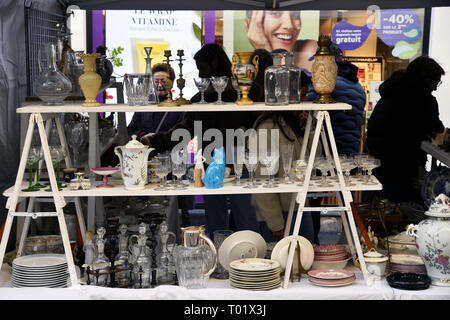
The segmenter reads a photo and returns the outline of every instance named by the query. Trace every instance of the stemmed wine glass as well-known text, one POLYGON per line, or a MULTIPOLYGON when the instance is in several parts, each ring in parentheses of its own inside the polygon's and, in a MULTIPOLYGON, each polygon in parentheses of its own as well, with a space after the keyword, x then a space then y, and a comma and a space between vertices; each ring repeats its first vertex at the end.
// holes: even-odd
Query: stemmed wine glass
POLYGON ((288 184, 292 184, 293 183, 290 178, 289 175, 290 170, 292 165, 293 158, 294 144, 292 143, 288 143, 286 144, 282 144, 280 147, 281 157, 283 162, 284 176, 284 183, 288 184))
POLYGON ((165 178, 171 170, 171 165, 170 156, 167 154, 158 154, 158 155, 154 157, 155 161, 157 164, 155 170, 156 175, 160 178, 160 185, 154 190, 161 191, 169 190, 169 189, 165 181, 165 178))
POLYGON ((373 169, 374 169, 380 166, 380 160, 378 159, 369 157, 364 161, 363 166, 367 171, 366 179, 365 180, 364 184, 369 185, 378 184, 374 181, 372 181, 373 169))
POLYGON ((250 180, 248 184, 243 188, 250 188, 250 189, 258 187, 255 180, 255 174, 258 162, 258 157, 256 152, 246 152, 245 155, 244 160, 245 166, 246 166, 250 176, 250 180))
POLYGON ((266 171, 266 172, 269 176, 269 178, 267 182, 263 185, 263 187, 268 188, 278 187, 274 180, 274 176, 277 172, 278 167, 279 153, 277 152, 270 152, 264 151, 259 154, 259 161, 266 171))
MULTIPOLYGON (((39 161, 39 158, 40 148, 36 147, 31 147, 29 151, 28 157, 29 175, 29 187, 21 190, 25 192, 30 192, 39 191, 40 189, 39 187, 35 186, 33 186, 33 164, 39 161)), ((39 168, 36 169, 39 170, 39 168)))
POLYGON ((233 184, 236 185, 241 185, 240 179, 242 175, 243 168, 245 155, 244 153, 244 149, 243 147, 239 147, 237 148, 233 148, 233 163, 236 179, 233 184))
POLYGON ((87 128, 84 121, 71 121, 67 124, 68 136, 68 142, 73 151, 74 160, 73 167, 77 167, 81 164, 79 163, 80 153, 79 148, 84 144, 85 140, 85 133, 87 128))
POLYGON ((199 90, 201 94, 201 100, 197 103, 200 104, 207 104, 207 103, 204 99, 204 93, 208 87, 210 83, 210 80, 207 78, 203 78, 199 77, 194 79, 195 84, 199 90))
POLYGON ((317 163, 317 168, 321 171, 322 175, 322 180, 319 185, 319 186, 326 187, 330 187, 331 185, 327 180, 327 176, 328 172, 331 168, 331 166, 327 158, 325 157, 320 157, 320 158, 317 163))
POLYGON ((224 76, 213 76, 215 77, 211 77, 211 83, 218 94, 218 100, 213 104, 219 105, 223 105, 224 103, 221 98, 222 93, 225 89, 227 85, 228 81, 228 77, 224 76))
POLYGON ((364 154, 358 154, 354 156, 355 161, 358 168, 357 175, 356 173, 356 178, 360 179, 364 179, 363 168, 363 162, 364 164, 365 160, 369 158, 369 156, 370 155, 362 153, 364 154))
POLYGON ((177 182, 174 186, 174 189, 179 190, 183 190, 188 188, 184 185, 182 181, 182 177, 186 172, 187 161, 186 157, 186 153, 182 150, 177 150, 179 151, 174 151, 171 153, 172 161, 172 172, 177 178, 177 182))
MULTIPOLYGON (((56 179, 58 190, 61 190, 62 186, 61 182, 60 181, 60 162, 63 157, 63 153, 60 146, 52 145, 50 147, 50 152, 52 160, 53 167, 54 169, 56 165, 56 179)), ((47 191, 52 191, 50 186, 50 188, 44 190, 47 191)))
POLYGON ((240 100, 241 92, 238 81, 236 80, 238 79, 232 78, 231 77, 231 81, 233 88, 236 90, 237 94, 237 98, 236 103, 240 100))
POLYGON ((354 157, 343 155, 340 158, 341 167, 343 171, 345 182, 347 186, 355 186, 356 184, 351 182, 350 177, 350 171, 355 168, 356 168, 356 163, 354 157))

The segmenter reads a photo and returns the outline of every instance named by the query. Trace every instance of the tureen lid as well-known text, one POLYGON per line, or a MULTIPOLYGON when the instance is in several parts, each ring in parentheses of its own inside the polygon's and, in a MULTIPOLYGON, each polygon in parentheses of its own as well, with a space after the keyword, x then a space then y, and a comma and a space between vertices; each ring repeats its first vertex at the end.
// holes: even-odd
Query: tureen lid
POLYGON ((132 135, 132 140, 131 140, 123 147, 126 148, 130 149, 133 148, 133 149, 140 148, 147 148, 149 147, 143 144, 137 140, 136 141, 137 136, 136 135, 132 135))
POLYGON ((449 217, 450 219, 450 198, 445 195, 445 194, 441 193, 441 194, 437 196, 431 204, 429 208, 425 213, 426 215, 436 217, 449 217))
POLYGON ((383 261, 388 259, 388 257, 378 252, 373 248, 371 248, 369 252, 364 253, 364 257, 365 257, 367 261, 367 259, 372 260, 383 261))

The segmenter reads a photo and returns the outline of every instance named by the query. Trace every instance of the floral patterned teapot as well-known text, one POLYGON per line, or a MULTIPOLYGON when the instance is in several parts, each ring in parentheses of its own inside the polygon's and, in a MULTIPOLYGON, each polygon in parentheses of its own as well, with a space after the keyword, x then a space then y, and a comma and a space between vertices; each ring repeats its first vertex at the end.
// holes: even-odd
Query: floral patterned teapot
POLYGON ((116 146, 114 149, 114 153, 119 157, 121 169, 121 173, 124 184, 125 190, 140 190, 144 189, 148 179, 147 173, 148 167, 148 157, 150 153, 155 148, 150 148, 136 140, 137 135, 133 135, 131 140, 124 146, 116 146))

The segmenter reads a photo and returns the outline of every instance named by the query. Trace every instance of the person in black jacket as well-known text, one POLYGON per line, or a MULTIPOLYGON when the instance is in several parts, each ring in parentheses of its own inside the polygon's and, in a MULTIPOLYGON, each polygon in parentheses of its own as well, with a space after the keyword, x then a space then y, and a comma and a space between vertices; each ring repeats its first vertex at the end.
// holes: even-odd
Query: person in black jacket
POLYGON ((368 122, 367 135, 368 153, 381 160, 381 165, 375 172, 383 186, 383 195, 393 202, 412 202, 423 204, 419 191, 414 188, 414 182, 419 176, 419 172, 424 170, 426 159, 426 153, 421 150, 421 141, 428 140, 435 137, 436 133, 441 133, 445 129, 439 117, 438 103, 432 93, 437 89, 441 82, 441 76, 445 74, 443 69, 434 59, 427 57, 418 57, 410 63, 405 71, 394 72, 390 78, 380 85, 379 91, 381 96, 368 122))
MULTIPOLYGON (((161 132, 150 137, 142 137, 141 142, 155 148, 156 152, 171 150, 180 142, 172 140, 172 133, 178 129, 187 129, 192 139, 195 133, 194 128, 195 122, 201 122, 202 135, 209 129, 217 129, 222 133, 223 143, 217 147, 224 146, 227 153, 226 129, 241 129, 245 131, 252 127, 258 113, 253 112, 235 111, 237 112, 186 112, 182 122, 165 132, 161 132)), ((228 222, 227 196, 222 195, 212 196, 204 196, 205 203, 206 229, 212 239, 215 230, 230 228, 236 230, 250 230, 258 232, 258 224, 255 211, 250 202, 250 195, 228 195, 231 209, 232 221, 228 222)), ((224 76, 231 77, 231 62, 222 47, 216 44, 205 44, 194 56, 199 72, 199 77, 209 78, 213 76, 224 76)), ((235 103, 237 95, 230 82, 222 95, 222 101, 235 103)), ((218 95, 211 85, 205 92, 205 100, 210 103, 217 101, 218 95)), ((255 86, 256 90, 250 91, 249 97, 256 102, 258 97, 264 99, 259 86, 255 86)), ((217 141, 202 141, 201 148, 205 151, 209 144, 217 141)), ((192 103, 200 101, 200 94, 198 93, 191 98, 192 103)), ((203 155, 207 158, 212 159, 212 155, 203 155)), ((260 57, 265 54, 259 51, 260 57)), ((209 164, 205 163, 205 171, 209 164)), ((263 68, 271 64, 267 63, 263 68)), ((264 73, 263 69, 258 72, 264 73)))

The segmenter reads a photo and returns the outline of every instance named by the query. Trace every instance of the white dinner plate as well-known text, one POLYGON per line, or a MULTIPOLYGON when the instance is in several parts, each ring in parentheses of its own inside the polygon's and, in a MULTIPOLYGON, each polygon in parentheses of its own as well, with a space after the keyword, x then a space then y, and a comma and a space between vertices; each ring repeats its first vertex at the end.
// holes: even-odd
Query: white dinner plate
POLYGON ((264 239, 260 234, 250 230, 244 230, 235 232, 226 238, 223 242, 218 251, 218 257, 220 264, 227 270, 231 269, 229 266, 231 261, 237 260, 243 258, 263 258, 267 251, 267 245, 264 239))
POLYGON ((40 268, 47 267, 56 267, 63 264, 67 265, 66 258, 64 254, 34 254, 32 255, 28 255, 19 257, 13 260, 13 264, 19 266, 32 268, 36 267, 40 268))
POLYGON ((243 259, 235 260, 230 263, 230 268, 239 271, 247 271, 253 272, 266 271, 275 270, 280 268, 280 264, 276 260, 257 258, 252 258, 248 259, 243 259))
MULTIPOLYGON (((288 236, 279 241, 272 250, 271 259, 275 260, 279 262, 283 272, 285 270, 289 251, 289 246, 291 242, 292 236, 288 236)), ((314 252, 313 245, 305 238, 301 236, 297 236, 297 240, 300 246, 301 251, 300 251, 302 267, 306 270, 310 269, 313 263, 314 259, 314 252)), ((292 271, 296 273, 298 272, 298 256, 297 252, 295 252, 292 271)))

